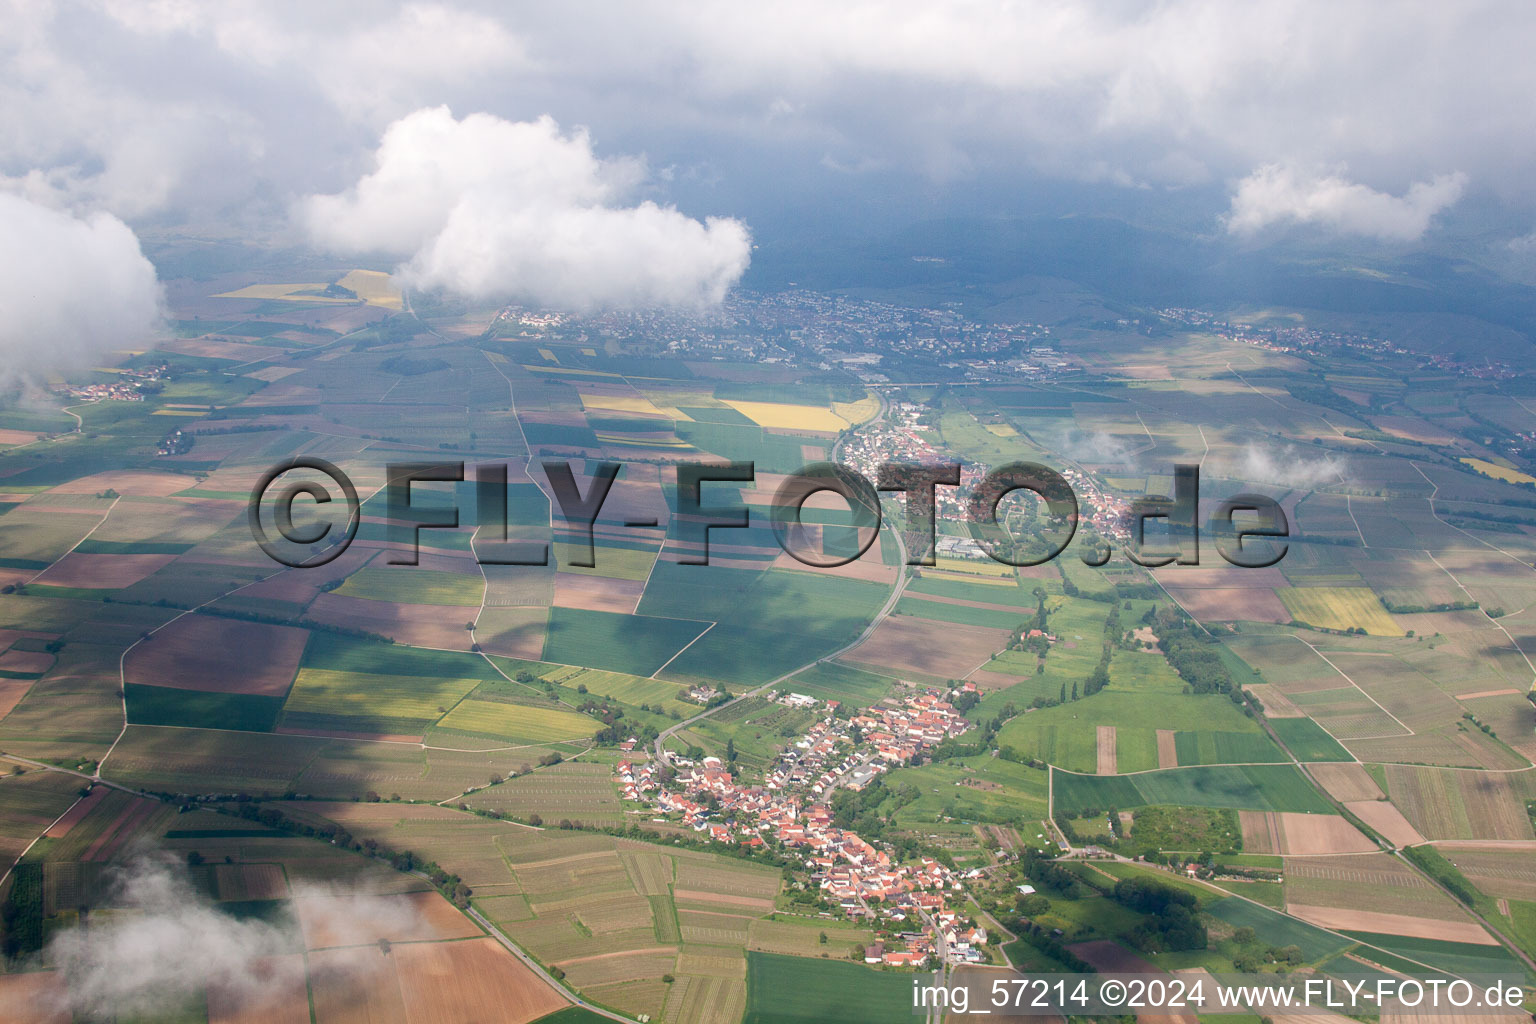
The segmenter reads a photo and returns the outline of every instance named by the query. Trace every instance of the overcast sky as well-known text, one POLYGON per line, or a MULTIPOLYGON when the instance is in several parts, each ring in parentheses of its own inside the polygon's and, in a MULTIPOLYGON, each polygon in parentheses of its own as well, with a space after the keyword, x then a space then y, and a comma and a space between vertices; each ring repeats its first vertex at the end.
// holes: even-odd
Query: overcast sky
POLYGON ((1492 245, 1532 248, 1536 200, 1530 173, 1536 140, 1536 4, 1287 0, 1251 4, 1092 2, 719 3, 343 4, 111 0, 69 5, 22 1, 4 10, 0 189, 77 217, 117 217, 140 233, 185 228, 392 258, 409 281, 488 296, 516 277, 534 298, 576 305, 710 302, 741 275, 753 239, 771 238, 788 220, 846 217, 849 210, 1090 212, 1111 208, 1260 246, 1290 234, 1407 246, 1430 242, 1473 199, 1502 211, 1492 245), (509 250, 540 237, 557 272, 530 283, 534 262, 509 250), (555 287, 586 272, 592 288, 555 287))

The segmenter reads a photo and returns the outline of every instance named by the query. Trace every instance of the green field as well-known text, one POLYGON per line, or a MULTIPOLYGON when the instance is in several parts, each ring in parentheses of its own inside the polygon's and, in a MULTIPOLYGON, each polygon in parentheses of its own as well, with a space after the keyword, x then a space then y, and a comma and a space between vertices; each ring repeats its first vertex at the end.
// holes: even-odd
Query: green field
POLYGON ((1054 806, 1057 813, 1070 813, 1086 808, 1117 808, 1123 810, 1141 806, 1160 805, 1328 813, 1332 807, 1291 764, 1270 765, 1202 766, 1147 772, 1130 776, 1103 776, 1079 775, 1061 771, 1054 772, 1054 806))
POLYGON ((1179 766, 1268 762, 1281 763, 1288 759, 1266 734, 1253 732, 1198 732, 1178 731, 1175 738, 1179 766))
POLYGON ((1299 947, 1308 962, 1317 963, 1337 954, 1350 947, 1350 941, 1294 918, 1236 897, 1227 897, 1204 906, 1205 911, 1235 927, 1252 927, 1267 945, 1280 947, 1295 945, 1299 947))
POLYGON ((723 620, 667 668, 668 677, 718 680, 741 685, 765 683, 852 642, 867 625, 889 593, 885 586, 795 570, 756 571, 712 566, 700 572, 698 567, 658 562, 640 605, 641 613, 723 620))
POLYGON ((698 705, 680 700, 681 690, 677 684, 624 673, 591 669, 560 679, 560 684, 568 688, 584 687, 587 692, 601 696, 605 696, 632 706, 650 705, 695 715, 699 709, 698 705))
POLYGON ((650 676, 707 628, 708 622, 556 607, 551 610, 543 652, 546 661, 608 670, 641 676, 650 676))
POLYGON ((207 692, 129 683, 125 688, 129 722, 144 725, 178 726, 265 732, 273 728, 283 707, 283 697, 229 693, 207 692))
POLYGON ((968 625, 1015 630, 1028 620, 1030 613, 1024 609, 1013 611, 1000 611, 926 600, 920 597, 904 595, 894 608, 893 614, 914 616, 934 620, 968 625))
POLYGON ((1273 718, 1269 723, 1281 740, 1300 761, 1350 761, 1355 760, 1327 731, 1310 718, 1300 717, 1296 718, 1273 718))
POLYGON ((930 574, 919 575, 908 584, 904 594, 937 596, 989 604, 1015 606, 1023 610, 1025 615, 1032 613, 1036 605, 1036 599, 1029 589, 1023 588, 1014 583, 1003 585, 974 583, 930 574))
POLYGON ((481 576, 426 569, 417 566, 401 566, 379 567, 367 566, 353 574, 334 592, 341 596, 400 603, 445 606, 477 607, 481 604, 485 585, 481 576))
POLYGON ((743 1024, 801 1024, 806 1021, 821 1024, 873 1024, 879 1022, 910 1024, 913 1018, 910 975, 883 972, 847 961, 812 959, 749 951, 747 983, 748 1002, 743 1024))
POLYGON ((465 653, 417 648, 317 631, 313 633, 305 648, 302 665, 307 668, 396 676, 452 676, 485 680, 501 678, 481 656, 465 653))
POLYGON ((913 768, 901 768, 886 776, 886 786, 894 791, 910 786, 920 792, 918 798, 895 809, 895 822, 907 828, 949 817, 958 820, 1021 825, 1041 820, 1046 814, 1046 772, 982 753, 976 756, 913 768))
POLYGON ((780 692, 797 692, 823 700, 834 700, 862 707, 875 703, 887 695, 894 685, 894 680, 871 672, 830 662, 822 662, 797 674, 778 688, 780 692))
POLYGON ((295 715, 334 717, 392 723, 400 731, 421 731, 481 683, 478 678, 428 677, 417 675, 384 675, 301 667, 285 706, 285 723, 292 725, 309 726, 308 722, 292 720, 295 715))
POLYGON ((1352 931, 1344 933, 1359 940, 1411 959, 1451 972, 1461 974, 1519 974, 1523 972, 1520 964, 1504 947, 1411 937, 1352 931))
POLYGON ((529 743, 537 743, 586 738, 597 730, 598 723, 584 715, 571 711, 491 701, 464 699, 436 724, 439 728, 529 743))
MULTIPOLYGON (((1019 756, 1034 757, 1076 772, 1093 772, 1096 767, 1098 726, 1115 726, 1119 773, 1142 771, 1158 768, 1156 732, 1160 729, 1177 731, 1180 763, 1223 763, 1285 760, 1255 720, 1246 717, 1227 697, 1215 694, 1187 695, 1175 692, 1139 692, 1118 681, 1096 695, 1019 716, 1008 722, 998 734, 998 745, 1012 748, 1019 756)), ((1128 655, 1152 667, 1155 659, 1150 655, 1128 655)))

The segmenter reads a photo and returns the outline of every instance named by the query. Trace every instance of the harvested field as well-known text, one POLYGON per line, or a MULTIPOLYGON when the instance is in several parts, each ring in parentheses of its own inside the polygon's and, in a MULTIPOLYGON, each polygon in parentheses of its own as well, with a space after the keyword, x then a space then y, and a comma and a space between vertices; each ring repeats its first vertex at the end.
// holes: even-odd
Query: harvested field
POLYGON ((208 987, 208 1024, 307 1024, 310 1020, 309 996, 306 981, 303 955, 293 955, 260 958, 251 964, 251 973, 260 983, 253 991, 218 984, 216 979, 208 987))
POLYGON ((1502 688, 1460 693, 1455 695, 1458 700, 1471 700, 1488 697, 1493 697, 1509 695, 1521 695, 1523 691, 1513 688, 1502 688))
POLYGON ((965 677, 966 681, 974 682, 983 693, 1000 690, 1019 684, 1021 677, 1014 675, 981 669, 977 669, 965 677))
POLYGON ((563 607, 632 614, 637 606, 644 589, 644 582, 564 572, 557 572, 554 577, 554 605, 563 607))
POLYGON ((1157 739, 1158 765, 1159 769, 1177 767, 1178 763, 1176 743, 1176 730, 1158 729, 1156 733, 1157 739))
POLYGON ((292 900, 308 949, 375 944, 382 938, 394 943, 461 938, 482 935, 480 928, 435 892, 420 892, 386 896, 301 895, 292 900))
POLYGON ((1289 812, 1275 813, 1281 840, 1280 853, 1289 856, 1304 856, 1377 851, 1378 846, 1341 816, 1328 814, 1308 814, 1289 812))
POLYGON ((1243 621, 1281 623, 1290 621, 1292 616, 1272 589, 1250 588, 1197 588, 1169 585, 1168 593, 1193 616, 1200 621, 1243 621))
POLYGON ((33 681, 25 679, 0 679, 0 720, 8 715, 26 695, 33 685, 33 681))
POLYGON ((992 654, 1006 646, 1011 631, 940 622, 904 616, 885 619, 864 643, 842 657, 843 661, 873 666, 899 678, 913 671, 941 679, 961 678, 988 661, 992 654))
POLYGON ((1281 851, 1282 840, 1276 816, 1270 812, 1242 810, 1238 812, 1242 831, 1244 852, 1256 854, 1277 854, 1281 851))
POLYGON ((34 583, 90 589, 121 589, 146 578, 175 559, 174 554, 84 554, 72 552, 39 574, 34 583))
POLYGON ((175 620, 132 649, 124 660, 126 682, 204 691, 280 696, 286 693, 295 676, 309 634, 307 630, 190 613, 175 620))
POLYGON ((1096 774, 1103 775, 1116 775, 1116 726, 1096 726, 1097 754, 1096 774))
POLYGON ((1360 931, 1483 945, 1496 945, 1495 941, 1480 927, 1471 921, 1454 922, 1372 911, 1356 910, 1288 903, 1287 910, 1291 915, 1320 927, 1338 931, 1360 931))
POLYGON ((464 942, 409 944, 393 951, 406 1018, 409 1022, 474 1021, 483 1024, 525 1024, 567 1006, 569 1002, 492 938, 482 938, 464 942))
POLYGON ((1403 847, 1424 843, 1425 839, 1392 803, 1384 800, 1363 800, 1347 802, 1343 806, 1370 827, 1396 846, 1403 847))
POLYGON ((1362 765, 1353 763, 1320 763, 1309 766, 1309 772, 1329 795, 1343 803, 1381 800, 1384 796, 1374 780, 1362 765))

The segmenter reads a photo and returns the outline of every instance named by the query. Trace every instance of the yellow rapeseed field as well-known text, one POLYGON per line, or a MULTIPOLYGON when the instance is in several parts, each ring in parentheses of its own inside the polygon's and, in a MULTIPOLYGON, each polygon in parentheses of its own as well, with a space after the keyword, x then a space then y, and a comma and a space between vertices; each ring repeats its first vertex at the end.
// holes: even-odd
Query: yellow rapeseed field
POLYGON ((1358 627, 1375 636, 1401 636, 1405 633, 1390 616, 1373 591, 1365 587, 1282 587, 1275 590, 1287 609, 1296 620, 1321 628, 1343 630, 1358 627))
POLYGON ((821 432, 838 432, 847 428, 850 423, 829 409, 816 406, 730 400, 725 398, 725 403, 762 427, 793 430, 809 430, 821 432))
POLYGON ((1474 458, 1464 457, 1460 461, 1482 474, 1502 481, 1516 483, 1536 483, 1536 477, 1484 460, 1474 458))

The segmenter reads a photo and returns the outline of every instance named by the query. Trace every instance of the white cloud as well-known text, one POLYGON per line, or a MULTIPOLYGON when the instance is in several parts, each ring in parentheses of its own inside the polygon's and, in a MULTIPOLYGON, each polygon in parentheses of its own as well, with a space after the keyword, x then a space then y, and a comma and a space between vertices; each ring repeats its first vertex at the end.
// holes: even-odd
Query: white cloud
MULTIPOLYGON (((190 887, 184 868, 163 852, 143 851, 112 874, 107 905, 119 913, 94 915, 89 926, 77 926, 56 933, 40 959, 61 972, 64 981, 50 1010, 97 1019, 154 1014, 215 984, 233 1003, 259 1015, 264 1000, 286 983, 301 982, 303 967, 290 953, 304 948, 304 938, 295 918, 283 915, 271 921, 233 918, 190 887)), ((370 895, 343 895, 323 886, 299 885, 294 897, 307 900, 306 923, 331 937, 337 946, 354 946, 342 960, 328 959, 326 970, 366 976, 380 961, 379 938, 420 933, 420 916, 412 904, 402 900, 370 895)), ((0 1015, 9 1020, 40 1008, 8 1006, 0 996, 0 1015)))
POLYGON ((1434 216, 1460 199, 1468 178, 1461 172, 1438 175, 1428 181, 1413 184, 1403 196, 1394 196, 1348 180, 1336 174, 1308 174, 1290 166, 1272 164, 1259 168, 1237 185, 1225 223, 1229 233, 1251 236, 1273 225, 1310 224, 1345 234, 1362 235, 1390 241, 1415 241, 1423 235, 1434 216))
POLYGON ((621 205, 643 177, 643 164, 633 159, 603 160, 596 155, 585 131, 563 134, 551 118, 515 123, 487 114, 474 114, 457 121, 445 107, 416 111, 388 127, 375 154, 375 169, 343 194, 310 196, 302 214, 315 242, 328 250, 351 253, 385 253, 405 260, 396 275, 408 287, 445 290, 478 298, 514 298, 564 308, 716 304, 747 269, 751 239, 741 221, 713 217, 701 222, 650 201, 621 205))
POLYGON ((1345 479, 1348 467, 1346 460, 1329 456, 1309 459, 1290 445, 1280 449, 1250 444, 1240 465, 1225 469, 1226 475, 1249 484, 1271 484, 1296 489, 1312 489, 1321 485, 1339 482, 1345 479))
POLYGON ((78 366, 102 352, 136 343, 152 335, 160 321, 161 293, 153 266, 143 255, 136 235, 121 221, 105 212, 77 218, 18 196, 0 193, 0 236, 7 242, 0 254, 0 334, 0 366, 8 377, 30 377, 52 369, 78 366))
MULTIPOLYGON (((1403 0, 1386 20, 1373 7, 1309 0, 1226 6, 1180 0, 1148 5, 1095 0, 897 0, 726 5, 680 0, 506 6, 477 0, 377 4, 272 0, 256 5, 201 4, 185 0, 106 0, 70 5, 0 0, 0 101, 9 129, 0 135, 0 185, 122 216, 268 229, 294 196, 335 191, 355 179, 381 128, 415 110, 442 104, 522 122, 543 113, 588 126, 607 144, 651 153, 659 165, 710 166, 725 177, 716 194, 764 194, 787 209, 816 206, 833 168, 878 168, 897 202, 972 177, 1000 190, 1025 176, 1172 188, 1239 178, 1260 167, 1350 167, 1349 184, 1407 201, 1407 212, 1350 215, 1372 233, 1403 237, 1450 186, 1433 176, 1459 168, 1482 190, 1529 213, 1536 203, 1528 172, 1536 157, 1536 106, 1508 101, 1536 90, 1536 62, 1527 59, 1536 6, 1508 0, 1464 4, 1403 0), (1396 195, 1411 181, 1424 181, 1425 197, 1396 195)), ((715 185, 680 179, 675 194, 710 195, 715 185)))
POLYGON ((215 980, 243 1001, 254 997, 275 978, 259 969, 259 963, 298 947, 294 931, 255 919, 241 921, 219 912, 190 889, 181 870, 164 857, 137 859, 116 877, 114 903, 130 913, 109 916, 105 922, 60 932, 51 942, 44 957, 64 973, 65 1010, 103 1018, 120 1014, 146 1014, 172 1006, 215 980))

